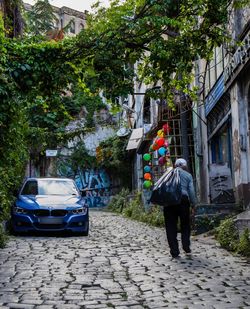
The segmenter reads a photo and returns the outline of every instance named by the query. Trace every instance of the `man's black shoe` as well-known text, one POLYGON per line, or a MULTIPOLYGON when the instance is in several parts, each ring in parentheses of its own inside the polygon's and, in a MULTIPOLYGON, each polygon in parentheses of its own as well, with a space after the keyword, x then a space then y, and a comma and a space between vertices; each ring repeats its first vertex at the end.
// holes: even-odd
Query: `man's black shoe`
POLYGON ((172 259, 179 259, 181 257, 178 255, 172 255, 172 259))

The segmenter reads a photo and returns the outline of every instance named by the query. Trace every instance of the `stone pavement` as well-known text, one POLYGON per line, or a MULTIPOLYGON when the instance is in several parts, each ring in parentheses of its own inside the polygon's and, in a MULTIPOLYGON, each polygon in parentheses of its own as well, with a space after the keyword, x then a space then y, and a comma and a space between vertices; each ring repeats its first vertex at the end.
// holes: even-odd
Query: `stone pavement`
POLYGON ((192 238, 193 257, 189 258, 182 254, 180 259, 172 261, 169 255, 164 229, 149 227, 143 224, 109 213, 98 211, 91 211, 91 228, 89 237, 72 236, 68 237, 32 236, 13 237, 6 248, 0 251, 0 309, 6 308, 33 309, 101 309, 105 308, 126 309, 140 309, 181 308, 186 309, 205 308, 209 309, 238 308, 250 308, 250 268, 248 263, 240 257, 234 257, 219 247, 213 239, 202 236, 192 238))

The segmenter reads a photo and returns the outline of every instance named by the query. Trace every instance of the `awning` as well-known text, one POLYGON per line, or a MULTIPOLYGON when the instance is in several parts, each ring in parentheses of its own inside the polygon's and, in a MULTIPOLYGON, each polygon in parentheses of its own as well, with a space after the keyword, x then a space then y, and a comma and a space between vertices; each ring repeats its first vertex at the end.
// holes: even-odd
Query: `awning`
POLYGON ((133 129, 133 130, 128 143, 126 149, 126 150, 130 150, 137 149, 138 146, 143 136, 143 128, 136 128, 138 129, 133 129))

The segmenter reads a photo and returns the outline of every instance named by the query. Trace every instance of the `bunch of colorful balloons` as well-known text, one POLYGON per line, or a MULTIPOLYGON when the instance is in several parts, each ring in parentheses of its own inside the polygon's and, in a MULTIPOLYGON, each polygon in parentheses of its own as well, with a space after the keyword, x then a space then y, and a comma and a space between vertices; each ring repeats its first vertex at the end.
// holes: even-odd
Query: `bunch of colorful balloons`
POLYGON ((154 151, 158 151, 159 156, 158 163, 158 164, 162 166, 167 163, 167 160, 169 156, 168 141, 166 137, 169 133, 170 132, 170 128, 168 124, 164 124, 162 128, 163 129, 158 130, 157 135, 152 144, 149 148, 149 151, 143 155, 143 160, 147 163, 144 167, 144 178, 143 187, 146 189, 150 189, 153 184, 152 179, 152 172, 151 174, 152 166, 152 155, 154 151))

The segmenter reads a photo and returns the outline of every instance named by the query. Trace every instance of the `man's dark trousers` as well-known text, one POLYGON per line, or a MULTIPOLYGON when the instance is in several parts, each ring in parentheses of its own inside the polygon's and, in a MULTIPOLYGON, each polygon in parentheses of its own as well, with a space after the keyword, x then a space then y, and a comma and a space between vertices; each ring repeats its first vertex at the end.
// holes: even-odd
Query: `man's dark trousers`
POLYGON ((188 253, 191 252, 190 247, 190 204, 187 196, 182 196, 181 204, 177 205, 172 205, 164 207, 164 211, 165 225, 167 237, 170 249, 170 252, 173 257, 177 257, 180 253, 178 244, 177 235, 177 230, 178 218, 180 218, 181 238, 183 250, 188 253))

